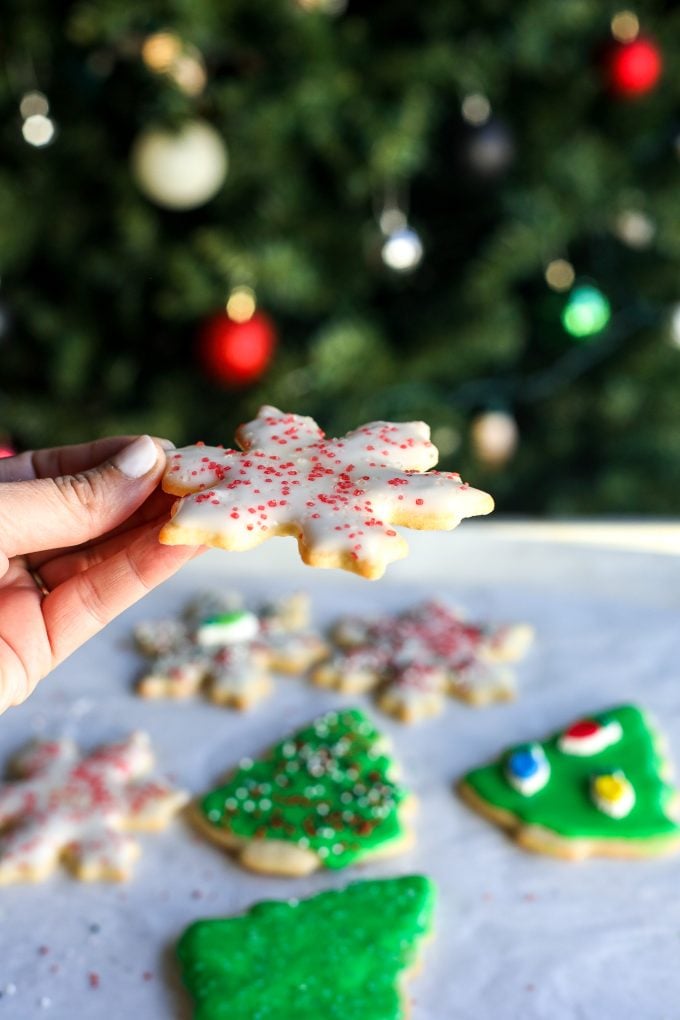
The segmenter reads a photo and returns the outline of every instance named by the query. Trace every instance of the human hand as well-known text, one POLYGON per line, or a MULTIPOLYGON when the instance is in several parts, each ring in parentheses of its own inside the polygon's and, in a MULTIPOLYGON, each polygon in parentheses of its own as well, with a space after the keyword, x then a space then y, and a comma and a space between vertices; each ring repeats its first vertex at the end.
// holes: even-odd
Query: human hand
POLYGON ((147 437, 111 437, 86 444, 23 453, 0 461, 0 712, 23 701, 49 671, 106 624, 201 551, 200 547, 162 546, 157 539, 174 499, 157 488, 165 467, 164 449, 173 444, 147 437))

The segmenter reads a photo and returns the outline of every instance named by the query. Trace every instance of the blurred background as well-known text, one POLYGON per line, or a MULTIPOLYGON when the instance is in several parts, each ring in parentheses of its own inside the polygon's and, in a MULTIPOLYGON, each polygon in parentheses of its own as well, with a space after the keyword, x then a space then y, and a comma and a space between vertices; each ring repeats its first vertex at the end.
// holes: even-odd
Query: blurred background
POLYGON ((167 0, 163 2, 4 0, 1 51, 2 157, 0 163, 0 443, 5 450, 70 442, 117 432, 154 432, 182 444, 200 439, 230 444, 236 424, 253 416, 262 401, 314 416, 332 434, 368 420, 424 418, 432 425, 442 464, 495 494, 499 510, 535 514, 678 514, 680 484, 680 9, 675 3, 641 2, 633 9, 587 0, 433 0, 379 4, 341 0, 167 0))

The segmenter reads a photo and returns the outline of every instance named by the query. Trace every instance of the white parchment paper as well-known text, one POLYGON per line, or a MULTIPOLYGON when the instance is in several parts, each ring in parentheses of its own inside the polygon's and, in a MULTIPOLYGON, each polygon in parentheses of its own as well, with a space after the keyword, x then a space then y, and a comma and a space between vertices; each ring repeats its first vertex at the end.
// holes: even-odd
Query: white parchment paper
POLYGON ((361 877, 426 872, 440 888, 435 940, 427 947, 422 972, 411 984, 413 1020, 479 1020, 504 1018, 672 1020, 680 1015, 680 860, 559 862, 524 852, 458 801, 452 790, 454 780, 510 743, 542 737, 588 711, 631 700, 645 704, 660 720, 680 762, 680 562, 658 555, 510 541, 494 534, 494 525, 465 525, 451 536, 414 535, 411 555, 376 584, 335 572, 313 571, 298 564, 293 542, 277 540, 248 555, 209 553, 122 617, 50 676, 27 703, 0 718, 1 760, 32 736, 69 734, 87 748, 141 727, 151 734, 161 768, 195 794, 209 788, 243 755, 252 755, 317 714, 338 704, 371 704, 369 699, 350 699, 281 677, 275 696, 248 715, 199 702, 140 701, 130 690, 140 662, 129 641, 134 623, 174 612, 197 590, 224 584, 255 598, 302 589, 312 592, 317 623, 324 624, 343 611, 374 613, 404 607, 432 593, 444 596, 487 619, 530 621, 537 630, 536 648, 519 670, 519 700, 480 711, 452 702, 443 716, 409 729, 376 712, 375 717, 392 738, 406 781, 419 797, 418 844, 408 855, 340 873, 321 872, 299 881, 257 877, 237 867, 226 854, 192 833, 179 819, 164 834, 140 834, 143 852, 130 883, 85 885, 61 873, 42 885, 0 888, 0 1020, 114 1020, 187 1020, 192 1010, 179 984, 172 947, 185 926, 196 918, 236 914, 260 898, 298 897, 361 877))

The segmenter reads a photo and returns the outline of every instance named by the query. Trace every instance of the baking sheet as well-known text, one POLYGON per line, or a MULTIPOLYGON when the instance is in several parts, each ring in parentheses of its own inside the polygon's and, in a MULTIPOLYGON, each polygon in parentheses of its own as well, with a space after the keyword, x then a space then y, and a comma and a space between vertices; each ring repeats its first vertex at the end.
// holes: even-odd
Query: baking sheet
POLYGON ((380 727, 391 735, 406 781, 420 799, 417 848, 401 857, 338 873, 322 872, 300 880, 259 877, 245 871, 178 820, 164 834, 140 834, 143 852, 130 883, 83 885, 63 873, 40 885, 0 888, 0 1020, 95 1020, 135 1016, 148 1020, 187 1020, 192 1010, 178 982, 172 947, 185 926, 197 918, 238 913, 260 898, 299 897, 363 877, 423 872, 432 877, 440 888, 435 940, 427 946, 421 975, 410 984, 413 1020, 463 1020, 485 1018, 676 1018, 680 1009, 680 859, 567 863, 523 852, 491 825, 467 809, 451 792, 455 779, 508 744, 545 735, 586 712, 629 700, 643 702, 660 720, 680 761, 680 590, 677 560, 658 555, 506 540, 487 524, 466 526, 447 536, 413 535, 412 554, 377 583, 334 572, 313 571, 297 563, 293 542, 277 540, 248 555, 209 553, 129 611, 50 676, 26 704, 0 718, 1 760, 32 736, 70 735, 87 748, 140 727, 150 732, 161 768, 193 793, 211 787, 241 756, 254 754, 315 715, 338 705, 372 703, 312 688, 298 679, 280 678, 275 696, 247 715, 198 702, 141 701, 130 692, 140 661, 129 640, 135 622, 174 613, 197 590, 218 585, 237 588, 254 599, 305 588, 313 595, 315 620, 321 625, 343 612, 383 612, 438 593, 486 619, 531 621, 537 632, 536 647, 519 669, 519 700, 478 711, 452 701, 442 717, 407 728, 374 711, 380 727))

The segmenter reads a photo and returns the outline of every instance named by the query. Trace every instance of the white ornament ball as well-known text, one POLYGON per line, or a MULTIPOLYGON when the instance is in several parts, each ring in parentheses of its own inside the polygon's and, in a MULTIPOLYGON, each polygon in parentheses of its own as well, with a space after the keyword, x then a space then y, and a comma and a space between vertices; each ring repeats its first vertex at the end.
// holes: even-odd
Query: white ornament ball
POLYGON ((490 467, 500 467, 508 461, 516 451, 519 437, 517 425, 514 419, 510 414, 500 411, 489 411, 478 415, 473 421, 471 427, 471 437, 473 449, 478 460, 490 467))
POLYGON ((131 164, 134 177, 142 192, 150 199, 162 207, 178 210, 188 210, 203 205, 213 197, 223 184, 228 168, 228 157, 226 147, 221 137, 213 127, 204 121, 194 120, 186 123, 178 132, 152 126, 142 131, 135 141, 131 153, 131 164))

